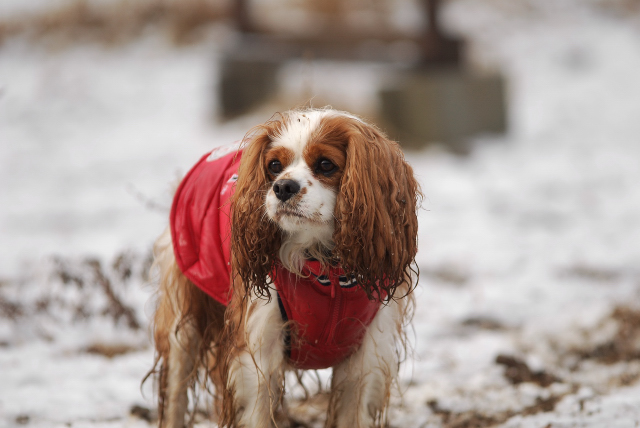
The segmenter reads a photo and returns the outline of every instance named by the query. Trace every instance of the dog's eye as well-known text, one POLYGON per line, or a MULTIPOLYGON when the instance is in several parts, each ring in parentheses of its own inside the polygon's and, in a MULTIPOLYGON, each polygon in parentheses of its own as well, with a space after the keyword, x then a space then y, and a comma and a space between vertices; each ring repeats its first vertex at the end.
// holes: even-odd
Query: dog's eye
POLYGON ((283 168, 281 162, 278 160, 274 160, 270 162, 269 161, 268 167, 269 171, 274 174, 277 174, 281 172, 283 168))
POLYGON ((335 171, 336 167, 330 160, 326 159, 320 159, 317 164, 317 171, 324 174, 329 174, 335 171))

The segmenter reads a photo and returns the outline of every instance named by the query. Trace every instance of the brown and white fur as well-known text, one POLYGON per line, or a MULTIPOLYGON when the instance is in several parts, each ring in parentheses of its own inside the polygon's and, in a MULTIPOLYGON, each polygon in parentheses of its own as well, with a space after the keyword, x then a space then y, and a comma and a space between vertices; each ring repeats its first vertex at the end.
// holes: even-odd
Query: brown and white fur
POLYGON ((154 248, 155 266, 160 275, 157 309, 153 326, 157 356, 155 371, 159 384, 160 426, 181 427, 187 424, 188 390, 198 382, 212 381, 219 426, 225 427, 255 427, 286 426, 279 414, 282 409, 285 370, 291 369, 285 356, 284 325, 276 298, 271 292, 269 274, 276 259, 292 272, 299 272, 306 258, 313 257, 327 264, 338 264, 356 277, 360 286, 373 298, 383 289, 388 295, 367 331, 361 346, 348 358, 334 367, 326 426, 341 428, 379 427, 384 425, 391 387, 396 377, 405 346, 404 329, 411 319, 412 297, 411 292, 417 280, 414 258, 417 250, 417 224, 416 209, 421 195, 411 167, 405 161, 400 147, 375 127, 350 114, 328 109, 308 109, 287 112, 254 129, 243 141, 244 150, 232 205, 232 299, 227 308, 212 299, 186 278, 177 267, 168 230, 158 239, 154 248), (291 183, 292 179, 299 188, 285 187, 291 183))

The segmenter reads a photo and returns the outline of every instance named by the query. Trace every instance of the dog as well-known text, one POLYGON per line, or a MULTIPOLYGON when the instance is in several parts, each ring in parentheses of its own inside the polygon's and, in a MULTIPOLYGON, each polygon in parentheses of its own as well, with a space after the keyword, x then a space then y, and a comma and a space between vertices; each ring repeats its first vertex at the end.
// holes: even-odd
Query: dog
POLYGON ((284 371, 332 368, 326 426, 339 428, 382 427, 386 422, 390 393, 406 350, 405 328, 410 322, 413 305, 412 292, 417 283, 417 209, 421 198, 420 187, 398 144, 388 139, 378 128, 351 114, 326 108, 293 110, 278 115, 249 132, 238 146, 217 149, 205 155, 184 178, 175 194, 168 228, 154 244, 154 269, 159 278, 158 301, 153 324, 157 360, 151 373, 157 378, 160 426, 181 427, 188 425, 189 389, 200 383, 212 383, 217 420, 220 427, 255 427, 288 426, 283 416, 284 371))

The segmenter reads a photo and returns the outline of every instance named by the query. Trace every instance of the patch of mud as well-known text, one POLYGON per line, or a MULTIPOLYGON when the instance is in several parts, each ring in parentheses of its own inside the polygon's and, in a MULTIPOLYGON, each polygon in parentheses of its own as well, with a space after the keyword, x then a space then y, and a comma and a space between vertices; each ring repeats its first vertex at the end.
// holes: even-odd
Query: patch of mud
POLYGON ((134 417, 145 421, 151 423, 157 422, 158 418, 157 412, 148 408, 148 407, 137 405, 133 405, 130 409, 129 414, 134 417))
POLYGON ((564 276, 575 277, 595 282, 605 282, 607 283, 616 281, 622 276, 621 272, 611 269, 587 265, 580 264, 568 268, 561 271, 559 275, 564 276))
POLYGON ((616 325, 615 333, 609 339, 589 347, 574 349, 569 353, 576 355, 582 360, 594 360, 600 363, 611 365, 620 362, 626 362, 634 360, 640 360, 640 309, 623 306, 617 306, 610 314, 608 318, 604 320, 602 324, 609 321, 613 321, 616 325))
POLYGON ((556 382, 561 382, 560 378, 543 370, 535 371, 531 370, 527 364, 522 360, 513 356, 502 354, 497 356, 495 361, 496 363, 505 367, 504 375, 510 383, 516 385, 525 382, 529 382, 534 383, 542 387, 547 387, 556 382))
POLYGON ((440 407, 437 400, 430 400, 427 405, 433 413, 441 418, 442 424, 442 428, 486 428, 495 426, 504 423, 514 416, 528 416, 555 410, 557 404, 567 394, 553 395, 547 398, 537 397, 534 403, 519 410, 498 412, 499 413, 490 414, 475 410, 460 412, 456 412, 440 407))
POLYGON ((422 275, 425 275, 430 277, 436 281, 445 285, 457 287, 463 287, 468 283, 470 275, 461 268, 453 265, 445 264, 444 265, 430 268, 421 267, 420 271, 422 275))
POLYGON ((441 419, 443 428, 481 428, 490 427, 505 422, 509 417, 505 414, 487 415, 477 411, 469 411, 457 413, 440 407, 436 400, 431 400, 426 404, 434 414, 438 415, 441 419))
POLYGON ((476 317, 470 317, 462 321, 461 324, 463 327, 472 328, 480 330, 499 331, 503 331, 509 329, 503 323, 495 319, 488 317, 478 316, 476 317))
POLYGON ((28 425, 30 421, 30 417, 28 415, 22 414, 20 415, 18 415, 15 419, 15 423, 18 425, 28 425))
POLYGON ((305 398, 298 400, 290 400, 287 404, 287 409, 288 423, 290 428, 298 427, 303 428, 310 428, 324 425, 324 423, 329 402, 329 394, 325 392, 321 392, 314 394, 310 394, 306 391, 305 398))
POLYGON ((21 304, 17 302, 6 301, 2 299, 0 302, 0 317, 15 320, 20 317, 24 315, 24 310, 21 304))

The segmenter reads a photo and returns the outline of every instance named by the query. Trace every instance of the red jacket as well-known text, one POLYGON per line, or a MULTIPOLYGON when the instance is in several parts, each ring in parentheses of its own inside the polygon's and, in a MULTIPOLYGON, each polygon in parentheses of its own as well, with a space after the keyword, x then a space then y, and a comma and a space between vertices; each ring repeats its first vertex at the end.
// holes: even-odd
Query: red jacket
MULTIPOLYGON (((285 321, 293 321, 293 328, 286 340, 289 350, 289 359, 292 365, 301 369, 317 369, 331 367, 348 357, 361 343, 367 328, 377 313, 380 303, 368 299, 366 294, 352 278, 348 278, 340 267, 330 267, 323 271, 318 261, 307 261, 303 269, 303 277, 293 274, 278 263, 271 276, 274 283, 282 316, 285 321)), ((186 277, 218 302, 227 305, 231 295, 230 236, 231 231, 230 212, 230 199, 234 192, 238 168, 242 154, 235 146, 229 154, 229 147, 221 147, 202 157, 183 179, 175 194, 170 217, 171 234, 177 264, 186 277)))

